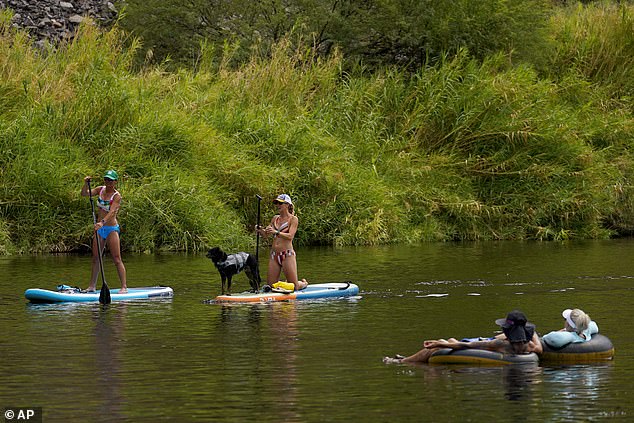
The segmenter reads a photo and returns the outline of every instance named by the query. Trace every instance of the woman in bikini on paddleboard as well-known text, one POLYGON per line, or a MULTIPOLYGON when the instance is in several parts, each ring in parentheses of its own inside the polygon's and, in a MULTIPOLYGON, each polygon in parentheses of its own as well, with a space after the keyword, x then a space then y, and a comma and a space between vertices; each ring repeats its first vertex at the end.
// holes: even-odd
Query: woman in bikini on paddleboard
POLYGON ((261 235, 273 238, 267 276, 267 282, 270 287, 279 280, 282 271, 286 277, 287 281, 295 285, 295 290, 300 290, 305 288, 309 284, 305 279, 299 280, 297 269, 296 254, 293 248, 292 241, 298 228, 298 219, 294 214, 293 204, 289 195, 285 194, 280 194, 274 201, 278 209, 279 213, 273 217, 270 224, 265 228, 258 227, 257 230, 261 235))
POLYGON ((93 187, 89 193, 89 183, 92 178, 86 175, 81 191, 81 196, 97 196, 97 207, 98 213, 97 222, 94 228, 97 235, 93 238, 92 253, 93 253, 91 279, 87 292, 95 291, 99 270, 99 255, 96 236, 100 236, 100 238, 106 242, 101 242, 102 249, 108 247, 117 270, 121 285, 120 293, 127 293, 126 270, 121 258, 120 247, 120 240, 119 236, 120 230, 117 219, 117 214, 120 208, 121 194, 115 189, 118 178, 117 172, 113 170, 108 170, 104 176, 104 186, 93 187))

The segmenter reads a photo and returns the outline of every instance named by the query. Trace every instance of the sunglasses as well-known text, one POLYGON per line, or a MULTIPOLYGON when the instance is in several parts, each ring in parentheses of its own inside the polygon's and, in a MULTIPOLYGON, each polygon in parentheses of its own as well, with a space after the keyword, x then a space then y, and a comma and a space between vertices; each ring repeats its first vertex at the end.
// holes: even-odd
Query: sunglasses
POLYGON ((115 179, 107 178, 108 177, 104 178, 104 181, 107 182, 113 182, 114 180, 115 179))

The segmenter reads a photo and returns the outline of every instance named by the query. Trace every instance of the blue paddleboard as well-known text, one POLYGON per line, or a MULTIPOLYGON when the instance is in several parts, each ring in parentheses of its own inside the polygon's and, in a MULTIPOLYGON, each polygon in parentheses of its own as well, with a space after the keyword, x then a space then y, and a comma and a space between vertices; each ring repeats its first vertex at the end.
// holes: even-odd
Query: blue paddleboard
MULTIPOLYGON (((77 288, 73 288, 65 285, 60 285, 56 291, 36 288, 25 290, 25 297, 30 301, 34 303, 51 303, 74 302, 99 302, 100 291, 90 292, 83 291, 77 288)), ((145 299, 173 297, 173 290, 169 287, 155 286, 157 287, 148 287, 128 288, 128 292, 120 294, 118 289, 110 289, 111 297, 111 301, 119 301, 145 299)))
POLYGON ((298 291, 288 292, 262 292, 254 293, 246 292, 229 295, 221 295, 214 298, 218 302, 264 303, 269 302, 299 300, 327 298, 347 297, 359 294, 359 287, 355 284, 348 282, 342 282, 340 283, 332 283, 310 284, 304 289, 298 291))

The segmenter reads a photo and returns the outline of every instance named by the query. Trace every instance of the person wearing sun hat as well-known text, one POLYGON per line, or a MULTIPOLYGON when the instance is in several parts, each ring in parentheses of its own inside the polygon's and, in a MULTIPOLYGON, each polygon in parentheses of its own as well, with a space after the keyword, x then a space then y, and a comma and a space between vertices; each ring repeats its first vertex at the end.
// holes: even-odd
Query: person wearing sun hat
POLYGON ((566 309, 561 313, 564 320, 564 328, 557 331, 550 332, 541 338, 549 347, 556 348, 561 348, 570 343, 581 343, 590 341, 593 335, 599 332, 598 324, 590 319, 590 316, 580 309, 577 308, 573 309, 566 309))
POLYGON ((535 332, 535 325, 527 321, 527 319, 523 312, 515 310, 508 314, 506 318, 498 319, 494 322, 502 328, 502 332, 511 343, 527 342, 531 340, 535 332))
POLYGON ((434 352, 443 348, 448 348, 456 350, 469 349, 475 349, 493 351, 508 354, 524 354, 535 353, 540 354, 542 351, 542 347, 534 325, 528 321, 524 313, 518 310, 513 310, 507 314, 506 318, 498 319, 494 322, 502 328, 502 334, 490 339, 470 341, 459 341, 455 338, 436 340, 426 340, 423 344, 424 348, 412 355, 407 357, 398 355, 395 357, 384 357, 383 362, 388 364, 395 363, 426 363, 434 352))
POLYGON ((104 184, 89 190, 89 184, 93 177, 86 175, 81 191, 81 196, 97 196, 96 207, 97 205, 97 222, 94 227, 96 235, 93 239, 92 251, 93 253, 91 279, 87 291, 95 291, 99 270, 99 255, 99 250, 96 236, 98 236, 106 242, 101 243, 102 251, 107 246, 110 251, 112 259, 115 265, 121 284, 121 288, 118 293, 127 293, 126 269, 121 258, 120 245, 120 229, 117 216, 121 203, 121 194, 116 189, 116 185, 119 179, 117 171, 111 169, 106 171, 103 176, 104 184))
POLYGON ((294 206, 291 197, 287 194, 280 194, 272 201, 278 209, 278 214, 275 215, 268 226, 264 228, 260 227, 256 227, 256 231, 266 237, 272 237, 271 253, 268 266, 267 277, 268 289, 278 282, 281 274, 283 272, 288 283, 292 283, 295 290, 300 290, 305 288, 309 283, 304 279, 299 280, 298 276, 296 255, 292 242, 298 228, 299 222, 297 217, 294 213, 294 206))

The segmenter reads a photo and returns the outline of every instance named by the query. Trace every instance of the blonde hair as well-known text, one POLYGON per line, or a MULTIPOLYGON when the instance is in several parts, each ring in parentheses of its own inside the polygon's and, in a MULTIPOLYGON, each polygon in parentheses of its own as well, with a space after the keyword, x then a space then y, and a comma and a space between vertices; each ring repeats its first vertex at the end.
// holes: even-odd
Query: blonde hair
POLYGON ((570 314, 570 319, 574 322, 576 327, 575 332, 579 334, 583 333, 589 326, 591 320, 589 315, 579 309, 573 309, 570 314))

